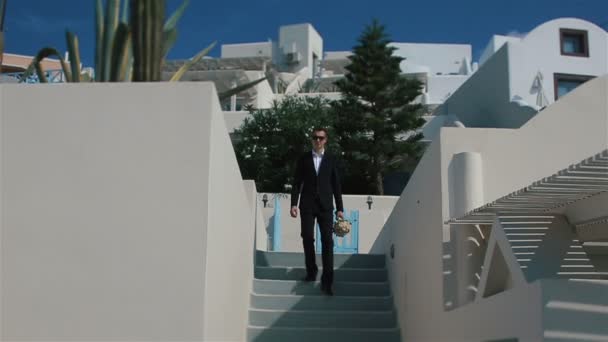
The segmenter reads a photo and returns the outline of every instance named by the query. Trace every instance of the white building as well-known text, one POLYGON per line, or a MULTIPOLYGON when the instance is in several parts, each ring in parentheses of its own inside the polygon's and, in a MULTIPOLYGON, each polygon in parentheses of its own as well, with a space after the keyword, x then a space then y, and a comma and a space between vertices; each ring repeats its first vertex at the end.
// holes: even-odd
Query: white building
MULTIPOLYGON (((303 255, 269 250, 262 204, 251 181, 243 182, 213 84, 207 83, 0 85, 2 133, 0 188, 2 203, 0 231, 1 341, 312 341, 524 341, 608 341, 608 244, 608 75, 588 82, 549 106, 519 128, 443 128, 432 142, 400 197, 383 225, 378 231, 363 225, 355 240, 366 254, 336 256, 335 297, 324 297, 317 285, 297 281, 305 274, 303 255)), ((351 204, 367 210, 361 196, 351 204)))
POLYGON ((451 121, 458 121, 468 127, 496 127, 513 128, 520 127, 541 110, 589 79, 608 73, 608 33, 594 24, 580 19, 562 18, 543 23, 522 37, 493 36, 479 60, 479 70, 469 79, 437 110, 436 114, 449 116, 451 121))
MULTIPOLYGON (((242 179, 215 87, 210 83, 0 85, 2 135, 0 186, 0 341, 309 341, 521 341, 608 341, 608 75, 602 75, 602 54, 606 54, 605 33, 581 20, 561 19, 540 26, 518 42, 511 39, 499 48, 500 38, 494 38, 481 66, 438 110, 458 109, 458 127, 440 127, 400 197, 373 200, 379 217, 350 215, 364 224, 386 223, 348 238, 365 254, 335 256, 335 297, 323 297, 317 285, 298 281, 305 273, 303 254, 281 252, 269 244, 265 208, 253 182, 242 179), (538 34, 540 42, 560 52, 542 55, 525 44, 538 34), (539 69, 544 78, 540 85, 546 100, 528 87, 539 69), (583 84, 562 74, 596 77, 583 84), (542 83, 553 78, 554 93, 542 83), (483 100, 493 92, 499 93, 494 102, 483 100), (468 94, 471 104, 467 107, 461 98, 468 94)), ((348 209, 366 210, 365 195, 348 198, 348 209)), ((287 215, 287 210, 275 211, 273 221, 287 215)))
MULTIPOLYGON (((560 18, 541 24, 524 36, 516 37, 495 35, 490 40, 478 62, 472 62, 471 44, 445 44, 391 43, 396 49, 395 54, 405 58, 401 66, 403 74, 419 79, 423 84, 423 95, 419 100, 428 108, 425 117, 428 123, 423 130, 427 142, 431 141, 442 126, 496 127, 519 127, 556 99, 591 78, 608 73, 608 33, 597 25, 580 19, 560 18)), ((279 41, 223 45, 221 58, 202 61, 204 71, 190 72, 185 78, 192 80, 214 80, 220 91, 266 76, 270 79, 222 104, 230 129, 237 128, 248 113, 240 111, 249 103, 257 108, 265 108, 286 94, 298 94, 302 96, 324 96, 331 99, 339 98, 340 94, 334 83, 345 74, 351 51, 324 51, 322 37, 309 23, 279 27, 279 41)))
MULTIPOLYGON (((215 82, 220 91, 266 76, 268 80, 222 104, 231 126, 238 127, 246 113, 234 113, 240 111, 247 105, 252 105, 256 108, 267 108, 275 100, 280 100, 285 94, 298 94, 304 96, 322 96, 336 100, 340 95, 334 82, 344 76, 349 60, 350 51, 324 51, 322 37, 311 24, 297 24, 279 27, 278 41, 231 44, 222 45, 220 59, 205 59, 188 72, 184 79, 193 81, 210 80, 215 82)), ((443 102, 474 72, 476 65, 471 63, 471 46, 464 44, 431 44, 393 43, 396 54, 405 58, 401 66, 403 74, 419 79, 423 84, 423 95, 420 100, 430 111, 443 102)), ((181 62, 168 63, 167 71, 175 69, 181 62)))

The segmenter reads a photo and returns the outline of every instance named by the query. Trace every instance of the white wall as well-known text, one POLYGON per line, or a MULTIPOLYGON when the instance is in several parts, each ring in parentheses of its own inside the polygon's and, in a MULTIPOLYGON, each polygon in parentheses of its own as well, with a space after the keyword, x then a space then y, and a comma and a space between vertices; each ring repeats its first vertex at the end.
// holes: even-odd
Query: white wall
MULTIPOLYGON (((207 239, 207 253, 205 281, 204 341, 244 341, 248 319, 249 300, 252 286, 253 272, 253 255, 255 239, 255 223, 247 213, 251 210, 243 184, 240 171, 214 88, 210 84, 205 84, 210 97, 211 116, 207 123, 210 127, 209 146, 210 151, 209 164, 208 192, 207 197, 208 204, 207 239)), ((200 116, 205 116, 205 112, 199 113, 200 116)))
POLYGON ((505 36, 499 35, 494 35, 490 40, 481 56, 480 55, 479 65, 483 65, 493 54, 499 50, 502 46, 508 42, 520 42, 522 37, 505 36))
POLYGON ((577 19, 555 19, 540 25, 522 38, 498 36, 493 39, 488 49, 495 45, 496 49, 484 62, 482 66, 441 106, 440 113, 457 115, 467 127, 519 128, 535 115, 539 108, 537 104, 538 90, 533 86, 537 74, 541 72, 543 79, 543 92, 549 104, 554 102, 554 73, 600 76, 608 73, 608 34, 602 29, 592 23, 577 19), (561 56, 559 28, 569 28, 589 31, 590 58, 561 56))
POLYGON ((510 93, 512 97, 518 95, 531 104, 535 104, 537 95, 532 89, 534 79, 539 71, 543 74, 543 87, 550 103, 554 102, 554 73, 574 74, 578 75, 599 76, 608 73, 608 33, 594 24, 580 19, 564 18, 547 22, 539 26, 526 35, 519 43, 508 43, 509 47, 510 93), (590 57, 582 57, 562 56, 560 49, 560 28, 584 30, 588 32, 590 57))
POLYGON ((450 293, 450 282, 444 281, 443 242, 450 243, 449 227, 443 223, 450 218, 461 214, 452 209, 456 203, 450 203, 452 187, 449 176, 454 155, 464 152, 475 152, 481 154, 483 165, 483 196, 486 203, 492 201, 605 149, 608 145, 608 105, 604 97, 608 90, 608 76, 588 82, 540 113, 518 130, 492 129, 442 128, 439 138, 428 148, 387 222, 380 239, 386 242, 384 249, 388 256, 394 243, 395 259, 387 258, 391 285, 404 339, 418 341, 450 340, 459 341, 479 341, 517 337, 522 341, 538 341, 542 335, 542 308, 539 282, 517 287, 508 291, 450 311, 444 311, 444 293, 450 293), (579 115, 572 115, 574 108, 579 115))
POLYGON ((429 75, 427 79, 427 91, 429 98, 428 104, 441 104, 463 84, 471 76, 467 75, 429 75))
POLYGON ((408 72, 407 65, 420 66, 426 66, 430 68, 430 74, 434 75, 438 73, 447 74, 453 73, 460 74, 464 59, 470 63, 472 58, 471 49, 471 45, 465 44, 431 44, 409 43, 391 43, 390 45, 397 48, 394 55, 406 58, 405 63, 406 68, 402 68, 403 72, 408 72))
POLYGON ((223 44, 221 47, 221 58, 249 57, 267 57, 272 58, 272 48, 273 46, 272 42, 257 42, 255 43, 229 44, 223 44))
POLYGON ((317 56, 319 61, 323 58, 323 40, 319 34, 311 24, 296 24, 294 25, 281 26, 279 30, 279 47, 282 53, 287 52, 291 52, 292 46, 294 43, 297 52, 301 53, 302 59, 298 64, 293 67, 292 72, 298 72, 306 68, 308 69, 303 72, 307 78, 312 78, 313 74, 313 53, 317 56))
POLYGON ((229 133, 233 133, 237 129, 241 127, 244 122, 246 118, 251 117, 250 113, 246 111, 224 111, 223 113, 225 121, 225 124, 229 133))
POLYGON ((422 117, 427 121, 422 128, 423 137, 422 141, 427 142, 431 142, 438 138, 441 127, 447 127, 451 126, 451 117, 446 115, 441 115, 429 116, 431 115, 422 117))
POLYGON ((185 83, 125 84, 81 84, 0 86, 1 164, 0 186, 1 200, 1 238, 2 340, 224 340, 239 341, 244 339, 253 264, 253 227, 247 216, 233 214, 250 210, 212 83, 185 83), (219 248, 229 242, 232 248, 219 248))
MULTIPOLYGON (((343 200, 345 209, 349 214, 351 210, 359 210, 359 253, 365 254, 370 253, 385 253, 381 250, 376 250, 374 245, 380 234, 380 233, 398 198, 395 196, 373 196, 372 210, 369 210, 368 204, 366 203, 367 195, 343 195, 343 200)), ((300 218, 294 219, 289 215, 290 203, 290 198, 288 194, 281 194, 280 198, 281 214, 281 251, 296 252, 302 252, 302 243, 300 235, 300 218)), ((268 206, 263 212, 264 216, 264 221, 268 223, 267 230, 271 234, 273 231, 273 226, 272 217, 274 213, 274 201, 276 194, 267 194, 269 199, 268 206)), ((263 194, 258 194, 258 204, 263 207, 262 198, 263 194)), ((268 246, 270 250, 272 246, 268 246)))
POLYGON ((509 46, 504 46, 498 52, 465 82, 437 109, 437 113, 445 115, 455 115, 468 127, 518 127, 529 119, 536 112, 530 113, 510 106, 510 88, 509 65, 508 61, 509 55, 509 46))
MULTIPOLYGON (((488 203, 532 183, 604 150, 608 144, 608 110, 605 95, 608 90, 606 76, 588 82, 541 112, 522 127, 516 130, 443 128, 441 132, 443 161, 446 173, 453 154, 464 152, 478 152, 482 154, 484 169, 484 198, 488 203), (522 173, 522 167, 527 165, 526 171, 522 173), (574 109, 577 114, 573 115, 574 109)), ((449 212, 444 212, 445 219, 449 219, 449 212)), ((447 177, 443 182, 447 185, 447 177)))
POLYGON ((325 54, 324 59, 327 60, 335 60, 335 59, 339 60, 346 59, 350 56, 352 55, 352 51, 326 51, 325 54))

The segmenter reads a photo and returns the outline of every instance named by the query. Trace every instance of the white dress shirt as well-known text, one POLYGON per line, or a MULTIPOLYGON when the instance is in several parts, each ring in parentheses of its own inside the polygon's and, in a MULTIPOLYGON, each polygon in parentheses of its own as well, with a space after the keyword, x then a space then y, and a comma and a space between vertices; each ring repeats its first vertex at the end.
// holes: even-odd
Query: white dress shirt
POLYGON ((318 153, 313 150, 312 152, 314 165, 317 174, 318 176, 320 166, 323 158, 324 152, 324 150, 323 150, 319 153, 318 153))

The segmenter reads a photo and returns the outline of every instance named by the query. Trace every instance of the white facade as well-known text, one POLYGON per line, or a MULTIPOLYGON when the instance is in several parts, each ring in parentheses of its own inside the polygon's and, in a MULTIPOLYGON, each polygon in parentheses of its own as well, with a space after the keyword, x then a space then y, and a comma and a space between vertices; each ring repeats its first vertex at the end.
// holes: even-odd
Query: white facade
MULTIPOLYGON (((395 49, 394 55, 404 58, 400 66, 403 74, 419 79, 423 84, 423 95, 420 100, 423 105, 437 105, 442 103, 464 83, 476 69, 477 65, 472 62, 471 45, 463 44, 433 44, 411 43, 390 43, 395 49)), ((339 51, 335 52, 326 52, 325 60, 327 65, 336 66, 343 66, 349 64, 348 57, 353 53, 349 51, 339 51)), ((325 71, 328 76, 339 75, 343 68, 334 68, 329 72, 325 71)))
POLYGON ((310 79, 316 77, 319 71, 319 63, 323 56, 323 40, 319 34, 311 24, 300 24, 296 25, 282 26, 279 30, 279 40, 278 44, 284 64, 287 65, 289 71, 303 75, 310 79))
MULTIPOLYGON (((323 96, 337 99, 339 95, 332 83, 347 71, 343 68, 351 62, 347 58, 353 53, 349 51, 324 51, 322 36, 309 24, 285 25, 279 28, 278 41, 222 45, 221 59, 266 57, 272 63, 273 69, 267 86, 262 86, 263 93, 256 93, 250 102, 255 108, 268 108, 273 100, 280 100, 284 95, 323 96), (312 90, 304 90, 306 84, 313 85, 312 90), (272 88, 272 92, 266 91, 272 88)), ((419 79, 423 84, 423 95, 418 101, 431 108, 442 103, 454 93, 476 70, 476 64, 472 62, 471 45, 463 44, 435 44, 401 43, 391 43, 396 49, 395 54, 404 58, 401 67, 403 73, 419 79)))
MULTIPOLYGON (((587 247, 584 233, 543 242, 559 246, 560 253, 550 260, 535 260, 542 266, 559 270, 548 277, 552 280, 527 280, 521 275, 526 258, 520 250, 507 248, 502 251, 507 261, 504 269, 483 257, 494 236, 503 231, 503 227, 466 224, 449 225, 448 220, 468 210, 479 208, 479 203, 489 203, 602 151, 608 147, 608 112, 605 99, 608 79, 602 77, 582 86, 564 99, 549 106, 519 129, 465 128, 442 128, 439 136, 428 149, 397 204, 383 231, 386 254, 394 247, 396 257, 390 258, 391 282, 405 340, 422 341, 483 341, 516 338, 520 341, 567 340, 580 341, 608 339, 608 332, 603 324, 608 295, 606 264, 607 251, 593 252, 587 247), (503 288, 492 295, 479 295, 485 286, 482 282, 487 273, 496 271, 504 276, 500 281, 503 288), (586 273, 579 268, 563 268, 567 258, 587 259, 586 253, 596 253, 586 273), (459 156, 464 153, 477 154, 477 159, 468 167, 459 167, 459 156), (598 280, 586 282, 567 280, 588 276, 598 280), (467 179, 472 188, 463 188, 461 182, 467 179), (575 245, 573 249, 562 249, 558 242, 566 246, 575 245), (462 199, 467 199, 470 205, 463 207, 462 199), (468 175, 461 173, 467 169, 473 173, 468 175)), ((605 195, 597 195, 549 212, 568 217, 567 231, 585 232, 575 227, 576 223, 597 222, 608 215, 605 195)), ((547 233, 535 233, 518 237, 531 245, 547 233)), ((606 236, 607 224, 597 224, 595 240, 606 236)), ((521 206, 535 207, 532 202, 522 202, 521 206)), ((504 229, 514 241, 513 233, 522 233, 504 229)), ((545 227, 550 232, 558 226, 545 227)), ((548 215, 546 211, 535 215, 548 215)))
POLYGON ((245 341, 253 263, 255 211, 247 199, 253 188, 246 192, 212 83, 184 83, 19 85, 0 85, 2 135, 0 188, 2 203, 0 231, 0 341, 245 341), (52 113, 45 109, 50 101, 54 103, 52 113))
POLYGON ((224 44, 221 48, 221 58, 271 57, 273 63, 278 66, 278 70, 302 75, 307 79, 312 78, 320 72, 319 66, 320 62, 323 57, 323 39, 310 23, 299 24, 283 26, 279 27, 279 35, 278 42, 243 43, 239 44, 224 44))
POLYGON ((438 114, 457 116, 465 126, 476 127, 500 127, 511 128, 520 127, 544 107, 556 101, 560 92, 565 93, 573 88, 579 82, 608 73, 608 33, 594 24, 580 19, 564 18, 550 21, 540 25, 521 38, 498 36, 492 38, 481 59, 481 65, 478 71, 459 88, 438 110, 438 114), (562 52, 564 29, 579 34, 585 49, 579 55, 562 52))
MULTIPOLYGON (((1 110, 0 183, 2 221, 0 225, 1 341, 151 340, 247 341, 248 320, 255 295, 254 249, 265 249, 263 213, 253 183, 243 183, 212 83, 151 84, 0 85, 1 110), (55 101, 51 111, 45 104, 55 101)), ((549 340, 608 341, 606 314, 608 306, 608 152, 608 75, 587 82, 516 129, 443 128, 431 144, 381 230, 365 238, 368 250, 385 255, 392 296, 379 297, 397 310, 397 323, 404 341, 491 341, 515 339, 524 342, 549 340), (517 243, 534 244, 541 252, 522 252, 517 243), (543 271, 542 278, 529 273, 532 268, 543 271), (542 230, 531 237, 531 224, 542 230), (540 222, 538 218, 554 218, 555 222, 540 222), (576 177, 560 171, 579 172, 576 177)), ((327 299, 313 288, 306 296, 296 293, 262 295, 266 300, 287 299, 294 305, 278 310, 277 321, 286 321, 303 309, 298 301, 313 297, 322 305, 333 303, 375 304, 368 299, 340 294, 327 299)), ((292 331, 336 332, 334 326, 298 329, 292 331)), ((341 272, 358 272, 351 266, 341 265, 341 272)), ((387 199, 380 207, 391 207, 395 199, 387 199)), ((364 208, 363 196, 351 203, 364 208)), ((364 329, 340 329, 354 335, 364 329)))
MULTIPOLYGON (((460 125, 475 127, 520 127, 544 107, 556 101, 556 91, 565 93, 584 80, 608 73, 608 35, 606 31, 592 23, 580 19, 562 18, 543 23, 528 33, 519 37, 495 35, 491 38, 478 63, 472 61, 471 46, 466 44, 445 44, 391 43, 396 49, 395 54, 405 58, 401 65, 403 73, 420 80, 424 83, 423 96, 418 100, 427 106, 434 114, 425 117, 431 126, 424 128, 426 142, 433 140, 438 127, 460 125), (586 52, 583 56, 562 53, 563 30, 583 35, 586 52)), ((260 109, 287 94, 298 94, 309 79, 316 75, 318 82, 330 84, 344 73, 350 51, 323 51, 323 40, 310 24, 281 26, 278 43, 262 43, 229 45, 222 48, 222 56, 254 56, 261 51, 267 51, 274 44, 273 63, 284 66, 283 72, 278 74, 277 79, 284 80, 285 91, 281 92, 275 87, 272 92, 266 91, 256 97, 255 105, 260 109), (287 53, 299 63, 284 64, 287 53)), ((335 89, 327 89, 330 93, 314 91, 305 96, 327 95, 333 98, 339 97, 335 89)))
POLYGON ((396 48, 394 55, 405 58, 401 66, 403 73, 416 73, 420 70, 425 70, 433 75, 464 75, 469 73, 472 56, 472 49, 471 45, 465 44, 432 44, 410 43, 391 43, 391 46, 396 48))
POLYGON ((393 53, 404 58, 401 64, 401 69, 404 74, 416 74, 422 81, 425 87, 423 96, 422 103, 428 105, 432 104, 436 105, 442 103, 467 80, 477 67, 472 64, 472 49, 471 45, 465 44, 431 44, 409 43, 391 43, 397 50, 393 53))
POLYGON ((258 43, 232 44, 223 44, 221 47, 221 57, 224 58, 253 57, 259 56, 264 57, 268 57, 272 58, 273 54, 273 42, 260 42, 258 43))

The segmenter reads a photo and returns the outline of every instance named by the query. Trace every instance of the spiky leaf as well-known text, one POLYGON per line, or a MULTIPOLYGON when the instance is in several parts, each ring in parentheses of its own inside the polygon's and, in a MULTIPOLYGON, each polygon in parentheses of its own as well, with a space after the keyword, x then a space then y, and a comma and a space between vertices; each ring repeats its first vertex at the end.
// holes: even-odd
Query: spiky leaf
POLYGON ((102 0, 96 0, 95 15, 96 42, 95 55, 95 77, 96 81, 102 81, 103 77, 103 60, 104 56, 103 52, 104 38, 104 15, 103 11, 102 0))
POLYGON ((79 44, 77 36, 70 31, 66 31, 66 38, 68 50, 69 59, 71 68, 72 82, 81 82, 81 62, 79 50, 79 44))
POLYGON ((215 46, 217 42, 214 42, 200 52, 194 57, 179 68, 177 72, 172 76, 170 80, 171 82, 178 81, 182 78, 186 71, 188 71, 192 66, 198 62, 212 50, 215 46))
POLYGON ((30 77, 34 70, 35 70, 39 79, 40 83, 47 83, 48 81, 44 73, 44 70, 41 64, 42 60, 48 57, 54 56, 58 58, 60 62, 67 82, 71 82, 71 77, 70 72, 67 65, 63 59, 60 53, 56 49, 49 47, 45 47, 39 51, 32 61, 28 68, 24 73, 21 80, 22 81, 30 77))
POLYGON ((162 54, 164 60, 166 58, 170 50, 173 46, 175 43, 177 39, 177 30, 178 29, 174 28, 166 32, 165 30, 163 33, 163 46, 162 50, 163 50, 162 54))
POLYGON ((177 27, 176 26, 179 20, 183 15, 189 3, 189 0, 184 0, 180 6, 171 16, 164 25, 164 31, 170 31, 177 27))
POLYGON ((106 6, 104 28, 103 55, 103 63, 102 76, 105 81, 109 80, 110 76, 110 71, 111 55, 113 47, 113 42, 116 29, 118 25, 119 19, 120 0, 106 0, 106 6))
POLYGON ((110 77, 110 82, 124 81, 126 78, 126 72, 129 57, 127 51, 129 50, 130 40, 130 31, 128 26, 126 23, 120 22, 115 33, 113 49, 112 50, 112 55, 110 77))
POLYGON ((4 45, 4 32, 0 31, 0 73, 1 71, 2 63, 3 59, 4 45))
POLYGON ((266 76, 257 80, 250 82, 244 84, 218 94, 220 101, 224 100, 231 97, 231 96, 236 95, 250 88, 251 88, 265 80, 266 80, 266 76))

